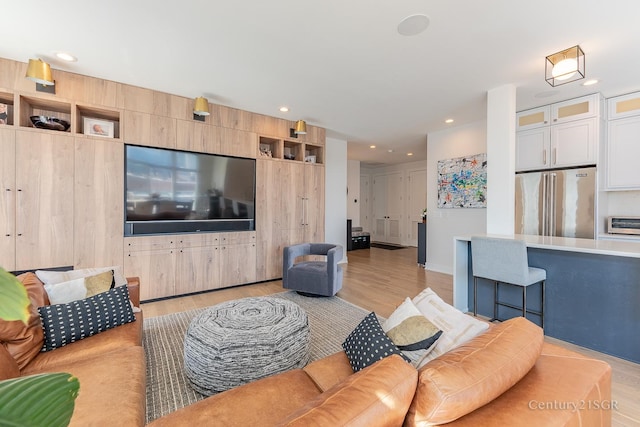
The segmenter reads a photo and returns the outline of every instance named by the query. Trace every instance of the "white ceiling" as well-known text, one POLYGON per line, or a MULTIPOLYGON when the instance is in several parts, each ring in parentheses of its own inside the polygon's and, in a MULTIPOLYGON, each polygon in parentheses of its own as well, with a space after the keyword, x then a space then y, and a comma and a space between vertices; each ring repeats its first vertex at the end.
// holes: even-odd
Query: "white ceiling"
POLYGON ((370 164, 387 164, 426 159, 426 134, 485 118, 486 91, 508 83, 517 86, 517 110, 542 105, 598 91, 607 97, 640 90, 640 0, 365 0, 187 0, 175 1, 157 0, 61 1, 24 0, 3 2, 0 30, 0 57, 24 62, 39 56, 55 68, 190 97, 205 96, 210 102, 292 120, 302 119, 327 129, 327 136, 347 140, 349 157, 370 164), (544 56, 578 44, 585 52, 587 77, 601 80, 596 86, 584 87, 580 81, 553 88, 544 81, 544 56), (396 28, 403 18, 415 14, 426 14, 430 20, 429 28, 418 36, 400 36, 396 28), (77 56, 78 62, 65 63, 53 56, 55 51, 65 51, 77 56), (280 113, 279 106, 288 105, 290 112, 280 113), (446 118, 456 119, 452 126, 444 123, 446 118))

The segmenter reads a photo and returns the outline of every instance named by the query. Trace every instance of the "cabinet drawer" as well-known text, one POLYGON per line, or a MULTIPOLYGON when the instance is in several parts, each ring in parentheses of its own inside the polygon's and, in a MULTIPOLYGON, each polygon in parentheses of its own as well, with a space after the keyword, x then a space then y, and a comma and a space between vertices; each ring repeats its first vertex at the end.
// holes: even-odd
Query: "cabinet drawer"
POLYGON ((130 251, 143 251, 167 249, 172 249, 176 247, 176 236, 145 236, 143 237, 130 237, 124 239, 124 244, 125 252, 130 251))
POLYGON ((219 242, 219 233, 199 233, 201 234, 179 235, 176 240, 178 247, 186 248, 197 247, 214 246, 218 246, 219 242))
POLYGON ((253 231, 250 232, 236 232, 220 233, 219 241, 220 245, 228 245, 239 244, 256 243, 256 233, 253 231))

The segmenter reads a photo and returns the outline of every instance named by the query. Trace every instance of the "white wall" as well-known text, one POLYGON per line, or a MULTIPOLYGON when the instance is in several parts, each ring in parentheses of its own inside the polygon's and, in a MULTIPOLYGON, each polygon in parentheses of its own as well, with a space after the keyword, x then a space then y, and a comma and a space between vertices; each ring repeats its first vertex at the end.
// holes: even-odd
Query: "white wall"
POLYGON ((352 226, 360 226, 360 161, 354 160, 348 160, 347 165, 348 165, 347 174, 347 186, 348 190, 347 201, 347 218, 352 219, 352 226))
POLYGON ((346 261, 347 254, 346 249, 346 235, 347 201, 346 195, 347 187, 347 141, 330 138, 326 138, 325 155, 325 242, 342 245, 344 249, 344 254, 343 261, 346 261))
POLYGON ((453 273, 453 240, 454 236, 482 233, 486 233, 486 209, 437 209, 437 161, 482 153, 486 153, 486 122, 482 120, 471 124, 429 134, 427 140, 427 155, 428 159, 427 178, 427 259, 426 268, 449 274, 453 273))

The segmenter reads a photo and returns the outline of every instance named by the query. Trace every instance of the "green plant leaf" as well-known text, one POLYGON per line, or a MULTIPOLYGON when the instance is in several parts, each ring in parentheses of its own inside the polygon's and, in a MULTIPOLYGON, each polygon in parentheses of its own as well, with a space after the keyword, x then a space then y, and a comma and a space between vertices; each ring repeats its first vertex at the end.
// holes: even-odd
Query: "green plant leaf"
POLYGON ((30 313, 29 310, 30 301, 27 294, 26 288, 10 273, 0 267, 0 318, 8 321, 21 320, 26 324, 28 321, 30 313))
POLYGON ((0 426, 49 427, 64 427, 69 424, 75 405, 75 400, 79 391, 79 380, 68 373, 46 373, 0 381, 0 426))

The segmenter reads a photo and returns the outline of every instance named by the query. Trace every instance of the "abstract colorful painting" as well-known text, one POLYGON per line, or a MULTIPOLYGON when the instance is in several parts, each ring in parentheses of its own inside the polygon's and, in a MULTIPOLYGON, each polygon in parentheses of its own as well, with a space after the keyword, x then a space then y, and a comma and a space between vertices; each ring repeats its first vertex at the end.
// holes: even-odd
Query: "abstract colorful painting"
POLYGON ((438 161, 437 165, 438 181, 438 208, 486 208, 487 169, 486 153, 438 161))

